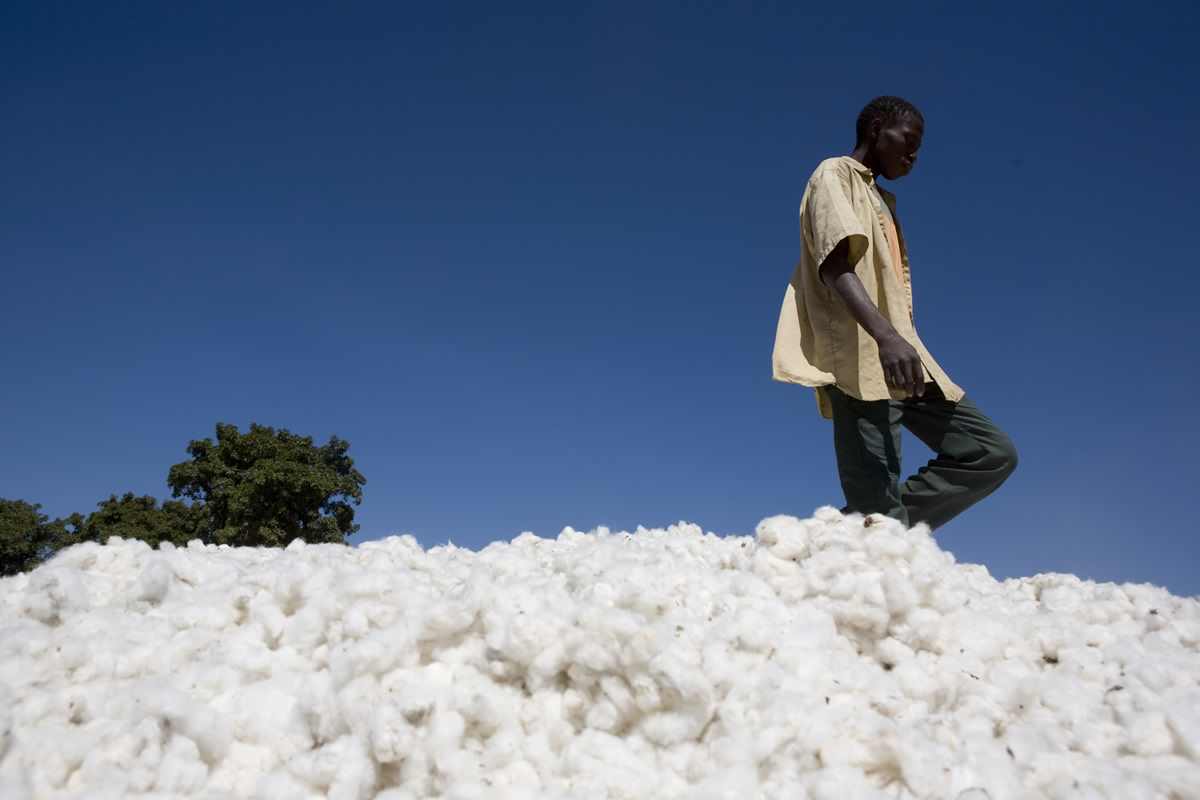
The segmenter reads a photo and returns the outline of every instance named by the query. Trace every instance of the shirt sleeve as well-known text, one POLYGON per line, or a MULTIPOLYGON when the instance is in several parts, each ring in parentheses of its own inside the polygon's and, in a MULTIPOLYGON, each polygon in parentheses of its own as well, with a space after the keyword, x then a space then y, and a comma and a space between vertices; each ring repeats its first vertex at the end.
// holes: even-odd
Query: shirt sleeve
POLYGON ((849 239, 849 264, 853 268, 866 252, 868 245, 867 232, 854 210, 849 191, 850 170, 827 167, 819 170, 810 179, 808 200, 801 224, 805 226, 816 264, 820 266, 842 240, 849 239))

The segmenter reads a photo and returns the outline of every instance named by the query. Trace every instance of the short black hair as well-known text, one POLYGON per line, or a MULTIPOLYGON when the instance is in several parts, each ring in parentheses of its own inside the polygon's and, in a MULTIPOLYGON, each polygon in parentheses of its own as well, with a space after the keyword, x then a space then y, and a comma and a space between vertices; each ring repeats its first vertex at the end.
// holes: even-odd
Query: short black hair
POLYGON ((861 143, 867 138, 874 123, 878 122, 882 125, 886 125, 899 118, 904 117, 913 118, 924 124, 923 114, 910 102, 900 97, 887 95, 874 98, 864 107, 857 118, 856 127, 856 144, 861 143))

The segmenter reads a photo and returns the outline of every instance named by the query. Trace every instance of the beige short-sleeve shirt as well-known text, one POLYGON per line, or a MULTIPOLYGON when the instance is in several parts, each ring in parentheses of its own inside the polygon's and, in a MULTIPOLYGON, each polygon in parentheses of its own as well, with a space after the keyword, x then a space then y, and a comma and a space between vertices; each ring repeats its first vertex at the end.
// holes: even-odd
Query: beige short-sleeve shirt
POLYGON ((872 302, 893 327, 921 356, 926 381, 935 382, 949 401, 958 402, 965 394, 937 364, 916 333, 912 312, 911 270, 893 195, 877 185, 869 168, 849 156, 823 160, 810 178, 800 204, 801 254, 786 291, 778 323, 772 359, 773 379, 817 388, 817 401, 821 416, 832 419, 832 410, 822 387, 832 385, 861 400, 905 399, 907 394, 886 384, 875 340, 858 324, 839 295, 821 281, 818 272, 822 262, 842 240, 849 240, 849 261, 872 302), (894 226, 896 242, 887 238, 894 226), (894 263, 898 251, 900 264, 894 263), (878 204, 881 197, 887 208, 878 204))

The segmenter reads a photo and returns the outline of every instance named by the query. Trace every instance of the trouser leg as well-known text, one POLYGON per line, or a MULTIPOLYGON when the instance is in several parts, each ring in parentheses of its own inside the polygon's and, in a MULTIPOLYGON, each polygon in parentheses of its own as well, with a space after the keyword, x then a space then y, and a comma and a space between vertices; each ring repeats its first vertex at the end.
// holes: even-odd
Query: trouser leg
POLYGON ((907 511, 902 501, 899 483, 901 456, 901 435, 900 422, 902 415, 900 404, 885 401, 865 401, 854 398, 831 386, 828 390, 833 413, 834 442, 839 478, 847 503, 846 510, 862 513, 881 513, 909 524, 907 511))
POLYGON ((922 521, 936 529, 990 494, 1004 482, 1017 466, 1017 452, 1010 438, 967 397, 956 403, 948 402, 937 389, 921 398, 911 398, 903 403, 901 423, 935 452, 935 457, 901 484, 900 493, 907 511, 910 526, 922 521))
POLYGON ((886 514, 910 526, 922 521, 936 529, 996 489, 1014 469, 1018 458, 1011 440, 966 397, 956 404, 946 400, 935 384, 930 383, 923 397, 902 401, 861 401, 829 386, 829 394, 834 414, 834 439, 840 479, 850 512, 886 514), (901 425, 908 428, 936 453, 935 457, 902 483, 900 479, 901 425))

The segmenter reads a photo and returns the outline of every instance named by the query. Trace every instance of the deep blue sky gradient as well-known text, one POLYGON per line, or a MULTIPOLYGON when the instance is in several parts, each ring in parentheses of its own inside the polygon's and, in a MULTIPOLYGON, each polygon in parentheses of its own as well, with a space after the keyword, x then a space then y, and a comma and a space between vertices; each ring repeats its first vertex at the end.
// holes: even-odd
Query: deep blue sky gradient
MULTIPOLYGON (((273 424, 322 439, 339 434, 368 478, 357 540, 399 532, 474 547, 522 533, 693 521, 717 533, 750 533, 761 517, 841 504, 828 423, 817 416, 811 390, 771 382, 769 359, 782 294, 798 253, 797 206, 809 173, 822 158, 851 149, 855 114, 875 94, 904 94, 923 108, 928 126, 918 169, 895 186, 913 259, 917 327, 941 364, 1015 439, 1023 461, 1002 491, 937 533, 943 547, 1004 577, 1064 570, 1100 580, 1152 581, 1184 594, 1200 593, 1197 487, 1197 105, 1196 12, 1190 3, 969 4, 582 4, 12 3, 0 9, 0 241, 4 383, 0 396, 0 495, 40 502, 51 515, 88 510, 113 491, 167 495, 166 470, 219 421, 273 424)), ((929 453, 908 437, 906 466, 913 471, 929 453)))

